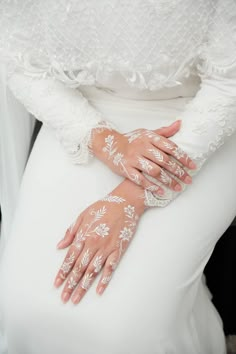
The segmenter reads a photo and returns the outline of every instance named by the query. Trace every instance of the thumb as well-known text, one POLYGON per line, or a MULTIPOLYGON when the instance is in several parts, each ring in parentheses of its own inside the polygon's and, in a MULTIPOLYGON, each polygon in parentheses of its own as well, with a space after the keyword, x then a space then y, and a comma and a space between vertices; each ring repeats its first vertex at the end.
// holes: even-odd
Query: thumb
POLYGON ((170 125, 166 127, 164 127, 154 130, 155 134, 156 132, 157 134, 168 138, 169 137, 173 136, 175 134, 179 131, 181 124, 181 120, 178 120, 176 121, 170 125))

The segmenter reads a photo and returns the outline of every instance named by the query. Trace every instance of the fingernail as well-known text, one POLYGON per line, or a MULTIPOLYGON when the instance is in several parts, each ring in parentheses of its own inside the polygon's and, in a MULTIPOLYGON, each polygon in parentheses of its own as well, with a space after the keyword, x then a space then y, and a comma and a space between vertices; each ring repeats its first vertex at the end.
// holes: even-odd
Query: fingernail
POLYGON ((189 167, 193 169, 197 168, 197 166, 194 162, 190 162, 189 165, 189 167))
POLYGON ((98 294, 101 295, 103 293, 104 289, 104 287, 100 287, 98 290, 98 294))
POLYGON ((190 176, 186 176, 188 177, 185 177, 184 182, 186 182, 188 184, 192 183, 192 178, 190 176))
POLYGON ((81 296, 82 295, 78 294, 72 298, 72 302, 75 304, 79 303, 80 299, 81 301, 81 296))
POLYGON ((65 303, 69 300, 70 294, 68 293, 64 293, 62 296, 62 301, 65 303))
POLYGON ((162 190, 158 190, 157 193, 158 195, 162 196, 166 193, 162 190))
POLYGON ((62 280, 58 278, 57 278, 54 283, 55 287, 59 287, 62 283, 62 280))
POLYGON ((175 191, 181 191, 182 189, 182 187, 178 184, 174 187, 175 191))
POLYGON ((59 247, 63 244, 64 240, 63 238, 61 241, 59 241, 58 245, 57 243, 57 248, 61 248, 59 247))

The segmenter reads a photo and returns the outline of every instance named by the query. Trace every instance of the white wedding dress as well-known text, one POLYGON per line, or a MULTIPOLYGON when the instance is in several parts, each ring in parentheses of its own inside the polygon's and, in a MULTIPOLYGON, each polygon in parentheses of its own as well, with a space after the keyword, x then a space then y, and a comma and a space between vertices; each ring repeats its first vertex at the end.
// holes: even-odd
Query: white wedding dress
POLYGON ((8 61, 8 85, 15 96, 33 115, 44 123, 35 143, 24 173, 14 218, 0 266, 0 323, 4 338, 0 346, 2 353, 15 354, 217 354, 226 354, 222 320, 211 301, 211 295, 203 279, 203 270, 217 242, 236 214, 236 134, 236 6, 233 0, 216 1, 202 0, 135 1, 131 4, 127 1, 63 1, 12 1, 3 0, 4 11, 0 12, 4 32, 0 37, 0 52, 8 61), (87 206, 106 195, 122 181, 122 177, 116 175, 89 153, 88 145, 91 129, 98 126, 111 126, 124 133, 141 127, 153 129, 170 124, 177 119, 182 119, 181 130, 170 139, 189 154, 198 165, 197 173, 192 184, 181 193, 166 191, 165 197, 156 198, 150 193, 148 201, 151 208, 143 215, 132 243, 116 270, 110 284, 102 296, 98 296, 95 291, 98 279, 94 282, 81 302, 76 306, 69 302, 65 306, 60 300, 60 290, 53 288, 54 278, 67 251, 56 251, 56 244, 64 235, 65 230, 87 206))

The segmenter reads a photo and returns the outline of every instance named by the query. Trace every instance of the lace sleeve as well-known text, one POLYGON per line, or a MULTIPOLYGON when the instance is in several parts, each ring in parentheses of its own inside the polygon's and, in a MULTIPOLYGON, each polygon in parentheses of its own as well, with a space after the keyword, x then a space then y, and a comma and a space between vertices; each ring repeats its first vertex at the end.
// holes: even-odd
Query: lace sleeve
MULTIPOLYGON (((177 118, 182 119, 182 125, 180 130, 171 140, 188 153, 191 158, 197 163, 198 169, 193 172, 189 171, 191 175, 197 173, 214 152, 222 146, 226 141, 236 130, 236 2, 232 0, 218 1, 214 19, 211 24, 207 42, 204 46, 201 52, 201 61, 198 68, 201 79, 201 85, 200 89, 196 95, 187 106, 182 116, 177 118)), ((179 194, 168 190, 164 199, 158 199, 149 192, 147 194, 148 205, 159 206, 165 206, 179 194)), ((182 184, 184 190, 187 186, 182 184)))
POLYGON ((9 75, 8 81, 8 85, 14 95, 26 108, 30 112, 38 119, 53 130, 73 163, 87 163, 92 154, 89 148, 89 144, 91 136, 92 129, 97 127, 104 128, 102 127, 110 128, 110 123, 104 120, 100 112, 93 108, 79 90, 67 87, 61 82, 53 78, 37 78, 29 76, 24 73, 15 71, 13 74, 9 75))

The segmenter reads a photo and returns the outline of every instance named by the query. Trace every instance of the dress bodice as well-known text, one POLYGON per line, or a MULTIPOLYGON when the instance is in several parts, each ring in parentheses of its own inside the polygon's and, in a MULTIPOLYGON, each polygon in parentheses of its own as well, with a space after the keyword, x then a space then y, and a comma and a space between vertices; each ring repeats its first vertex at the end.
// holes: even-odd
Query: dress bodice
POLYGON ((42 0, 35 1, 29 0, 19 1, 11 0, 3 0, 2 10, 0 9, 1 30, 0 39, 0 52, 14 63, 34 75, 45 75, 56 76, 70 86, 101 84, 105 80, 109 80, 109 76, 119 73, 130 86, 140 89, 156 90, 165 87, 172 87, 180 84, 190 74, 194 75, 203 62, 212 68, 228 67, 234 59, 232 49, 236 42, 229 30, 230 26, 233 2, 229 0, 154 0, 141 1, 113 0, 66 1, 42 0))

